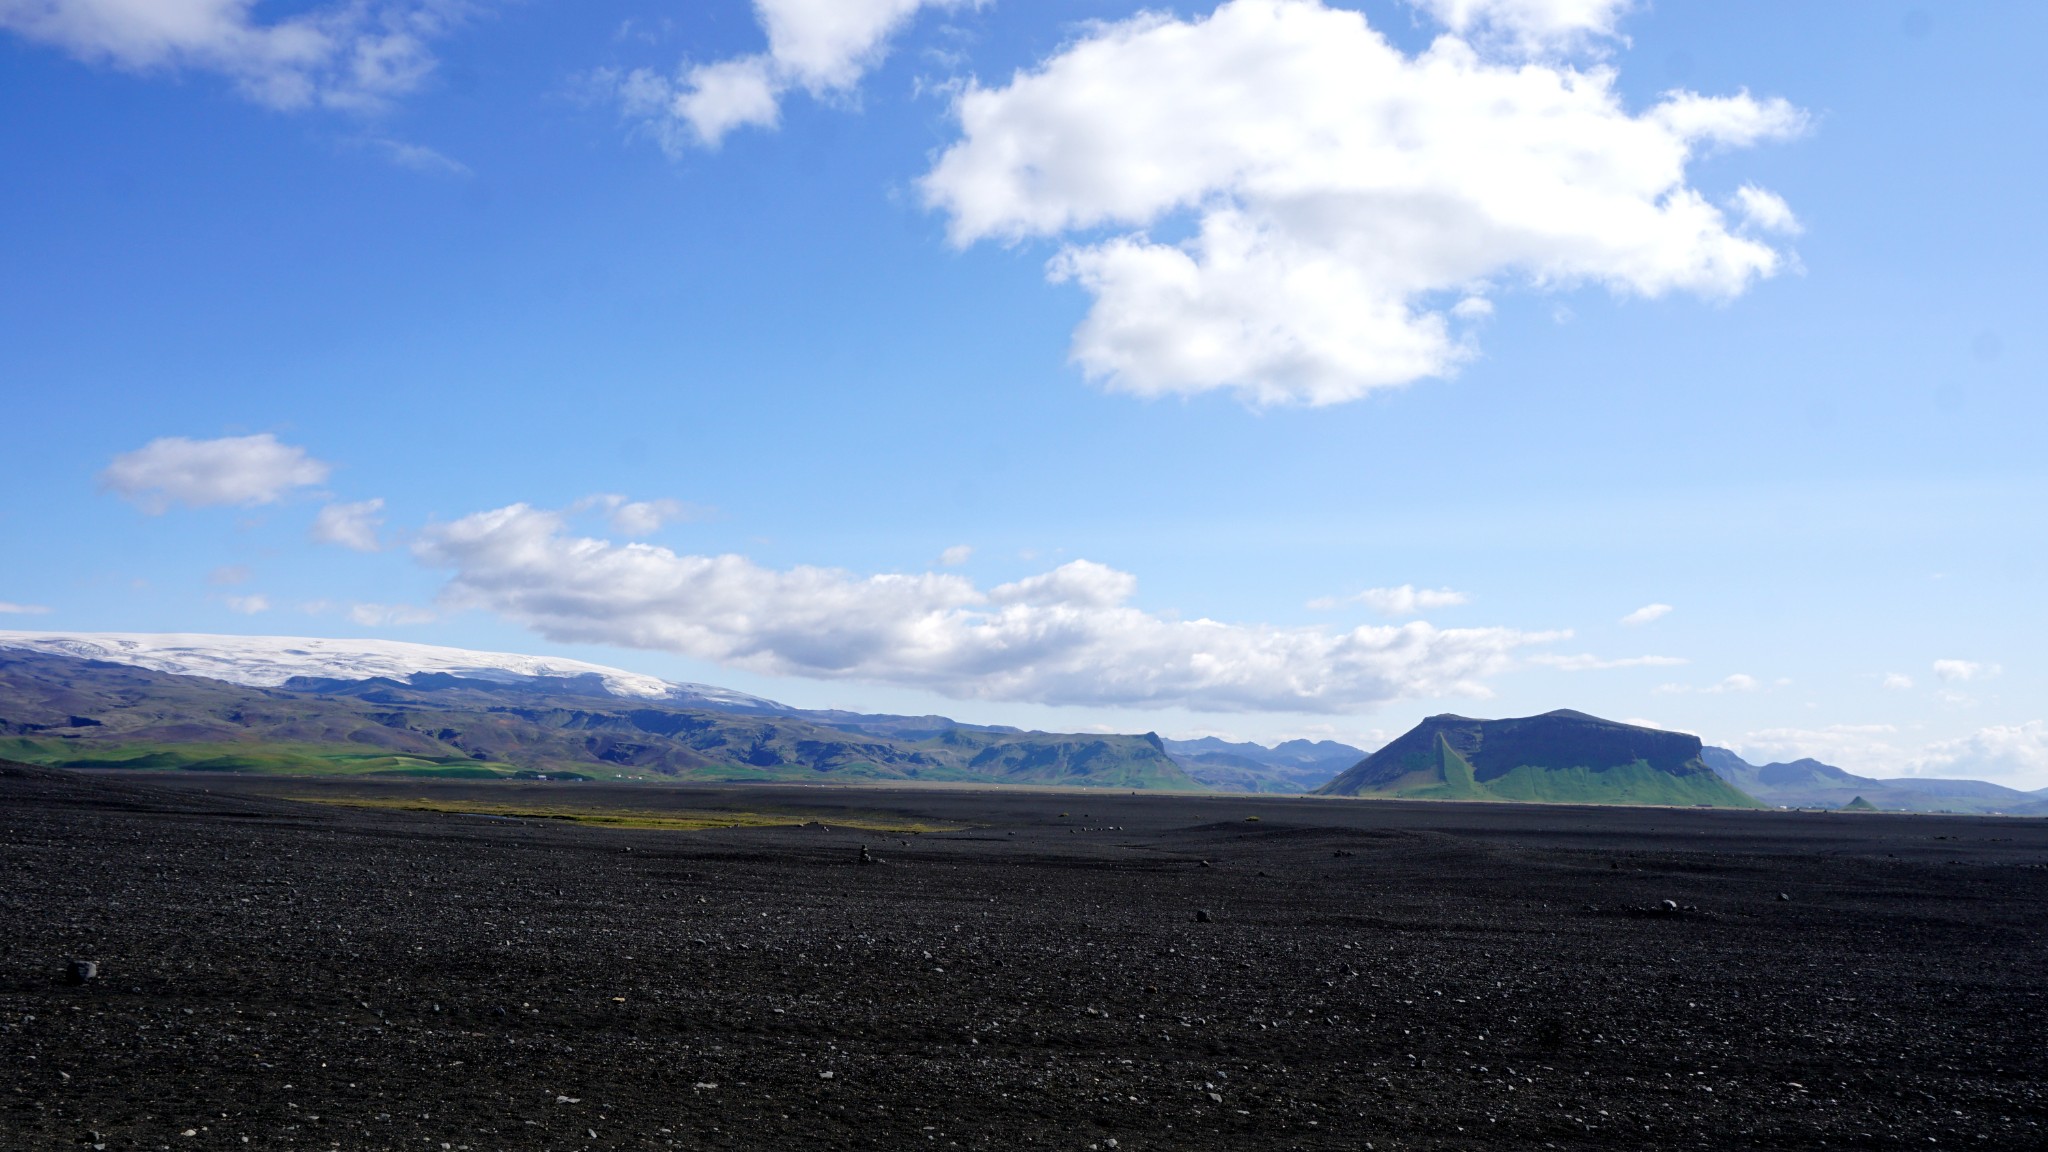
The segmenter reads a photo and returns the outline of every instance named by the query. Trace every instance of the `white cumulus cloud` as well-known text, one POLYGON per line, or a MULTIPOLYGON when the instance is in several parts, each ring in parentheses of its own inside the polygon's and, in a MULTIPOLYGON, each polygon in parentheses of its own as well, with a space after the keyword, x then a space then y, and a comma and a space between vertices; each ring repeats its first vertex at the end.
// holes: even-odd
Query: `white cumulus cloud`
POLYGON ((267 21, 257 19, 257 0, 0 0, 0 28, 62 49, 86 62, 110 64, 133 71, 196 70, 226 75, 252 100, 280 109, 316 105, 346 108, 373 108, 416 87, 435 65, 428 42, 448 29, 470 5, 464 0, 349 0, 311 6, 293 5, 299 11, 267 21))
MULTIPOLYGON (((1686 178, 1700 150, 1796 135, 1807 117, 1783 100, 1673 92, 1639 113, 1625 107, 1611 70, 1496 56, 1453 33, 1408 57, 1354 13, 1311 0, 1231 0, 1204 18, 1183 20, 1156 12, 1093 26, 1040 65, 994 87, 968 83, 954 103, 962 134, 920 182, 927 203, 947 215, 954 243, 1048 237, 1064 240, 1047 272, 1090 293, 1094 304, 1074 335, 1072 356, 1086 374, 1112 388, 1150 397, 1230 388, 1253 404, 1331 404, 1453 370, 1475 353, 1467 324, 1492 284, 1552 289, 1594 283, 1624 295, 1655 297, 1678 291, 1727 300, 1782 269, 1784 254, 1732 225, 1686 178)), ((1495 19, 1512 5, 1479 5, 1495 19)))
POLYGON ((1439 629, 1422 622, 1339 631, 1179 619, 1134 608, 1135 577, 1084 559, 986 591, 959 574, 861 575, 825 568, 767 569, 736 555, 705 556, 571 535, 563 515, 521 504, 476 514, 428 530, 414 548, 422 562, 451 571, 444 604, 485 609, 556 640, 668 651, 765 674, 853 680, 931 690, 957 698, 1045 703, 1190 708, 1207 711, 1346 712, 1410 696, 1486 695, 1485 679, 1509 668, 1520 650, 1567 636, 1502 628, 1439 629))
POLYGON ((330 466, 309 456, 303 448, 282 443, 269 433, 249 436, 199 440, 176 437, 159 438, 137 450, 116 456, 100 476, 101 485, 130 499, 152 515, 162 513, 175 503, 190 506, 253 506, 275 502, 294 489, 323 483, 330 466))
POLYGON ((688 143, 715 148, 729 132, 742 127, 773 128, 779 121, 781 99, 792 89, 801 87, 816 97, 852 92, 863 75, 884 56, 888 41, 922 9, 976 6, 984 0, 755 0, 756 16, 769 42, 766 52, 707 63, 687 64, 672 78, 642 68, 618 80, 618 91, 628 113, 644 119, 671 150, 688 143))
POLYGON ((1652 603, 1637 609, 1622 617, 1619 622, 1625 626, 1636 627, 1656 621, 1674 610, 1672 605, 1660 603, 1652 603))
POLYGON ((380 498, 357 502, 328 504, 319 511, 311 529, 311 536, 316 542, 333 544, 363 552, 375 552, 382 549, 377 533, 385 521, 380 514, 385 502, 380 498))
POLYGON ((1997 676, 2003 669, 1998 665, 1958 659, 1940 659, 1933 662, 1932 669, 1936 676, 1944 682, 1965 682, 1997 676))

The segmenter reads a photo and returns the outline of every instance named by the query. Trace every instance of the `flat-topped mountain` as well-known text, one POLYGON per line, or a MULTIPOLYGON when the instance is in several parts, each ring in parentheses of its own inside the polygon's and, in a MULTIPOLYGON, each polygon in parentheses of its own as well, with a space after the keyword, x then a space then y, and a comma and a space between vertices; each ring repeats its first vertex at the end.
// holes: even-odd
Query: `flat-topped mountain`
POLYGON ((1761 808, 1761 804, 1732 786, 1702 761, 1702 744, 1695 736, 1608 721, 1569 709, 1531 717, 1487 721, 1446 714, 1429 718, 1318 789, 1325 795, 1579 803, 1699 805, 1761 808))

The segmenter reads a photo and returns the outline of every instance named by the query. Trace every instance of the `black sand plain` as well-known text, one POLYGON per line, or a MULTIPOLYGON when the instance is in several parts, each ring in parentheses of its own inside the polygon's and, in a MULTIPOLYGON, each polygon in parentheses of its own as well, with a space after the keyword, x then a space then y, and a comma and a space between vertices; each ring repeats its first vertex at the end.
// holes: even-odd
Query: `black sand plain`
POLYGON ((1735 1149, 2048 1148, 2048 820, 953 790, 350 782, 0 770, 0 1149, 221 1149, 1735 1149), (805 814, 824 826, 667 830, 304 803, 286 797, 805 814), (98 960, 97 979, 66 983, 71 958, 98 960), (959 831, 883 832, 920 821, 959 831))

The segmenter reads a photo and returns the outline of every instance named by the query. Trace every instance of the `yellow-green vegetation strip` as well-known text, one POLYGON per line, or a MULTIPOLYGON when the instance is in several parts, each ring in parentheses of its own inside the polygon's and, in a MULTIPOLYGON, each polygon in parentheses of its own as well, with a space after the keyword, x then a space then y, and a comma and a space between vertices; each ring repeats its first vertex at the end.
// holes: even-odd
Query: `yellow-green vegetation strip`
POLYGON ((969 826, 914 820, 878 814, 839 814, 825 815, 767 812, 677 811, 595 808, 419 798, 383 798, 298 795, 289 799, 340 806, 448 814, 559 820, 600 827, 685 831, 750 827, 791 827, 813 823, 868 831, 904 834, 961 831, 969 826))

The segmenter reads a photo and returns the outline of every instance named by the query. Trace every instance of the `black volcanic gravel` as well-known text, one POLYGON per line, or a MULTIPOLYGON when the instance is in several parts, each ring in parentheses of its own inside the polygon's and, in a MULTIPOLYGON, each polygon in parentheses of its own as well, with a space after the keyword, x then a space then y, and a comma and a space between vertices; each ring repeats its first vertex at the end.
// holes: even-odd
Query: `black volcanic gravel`
POLYGON ((998 1148, 1002 1149, 2048 1148, 2048 821, 1006 792, 337 783, 0 772, 0 1149, 998 1148), (342 794, 818 812, 829 827, 668 832, 291 804, 280 795, 342 794), (833 825, 842 810, 974 823, 970 832, 886 836, 833 825), (97 979, 66 983, 71 958, 98 960, 97 979))

